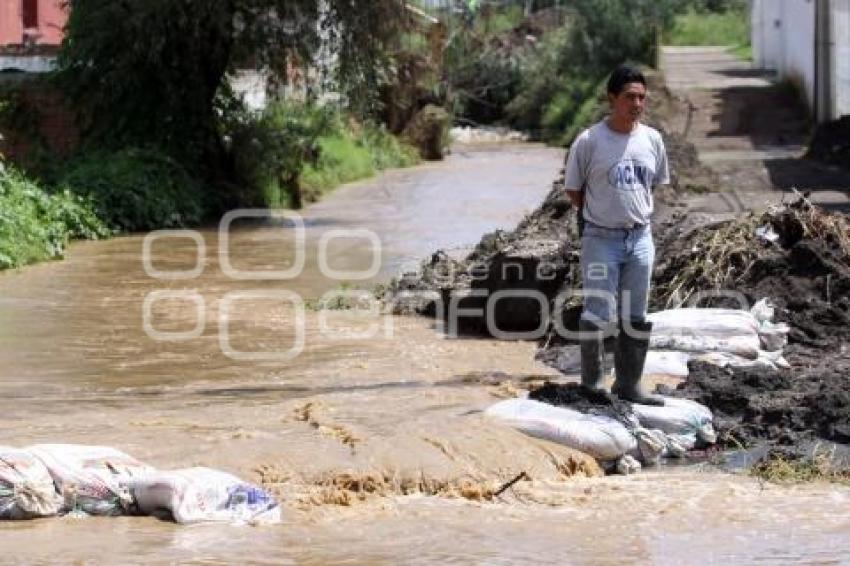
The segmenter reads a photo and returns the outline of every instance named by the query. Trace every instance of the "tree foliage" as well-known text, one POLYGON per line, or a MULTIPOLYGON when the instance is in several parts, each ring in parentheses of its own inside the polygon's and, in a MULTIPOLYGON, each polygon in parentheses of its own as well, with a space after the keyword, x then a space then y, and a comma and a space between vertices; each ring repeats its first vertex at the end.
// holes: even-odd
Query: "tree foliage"
POLYGON ((219 146, 216 125, 226 75, 241 65, 266 66, 273 72, 283 75, 289 61, 315 61, 319 55, 332 64, 332 82, 360 111, 368 111, 374 101, 367 96, 382 76, 388 60, 387 49, 405 18, 402 0, 218 0, 73 0, 59 60, 60 80, 80 108, 88 139, 101 146, 155 145, 191 163, 208 162, 219 146))

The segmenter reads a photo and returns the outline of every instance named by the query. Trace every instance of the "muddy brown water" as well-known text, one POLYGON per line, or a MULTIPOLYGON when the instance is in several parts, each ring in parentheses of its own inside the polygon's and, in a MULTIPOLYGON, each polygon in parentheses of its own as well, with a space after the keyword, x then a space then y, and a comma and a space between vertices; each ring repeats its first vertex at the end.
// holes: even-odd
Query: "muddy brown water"
MULTIPOLYGON (((562 152, 529 144, 460 149, 444 162, 387 173, 374 180, 347 186, 305 211, 305 265, 298 277, 282 281, 236 280, 223 273, 216 229, 201 230, 207 253, 198 261, 197 244, 188 238, 158 240, 152 245, 151 264, 160 271, 204 268, 195 279, 167 280, 152 278, 143 267, 143 235, 72 245, 68 259, 0 274, 0 444, 23 446, 41 441, 112 445, 163 469, 202 465, 223 469, 264 484, 282 499, 285 523, 274 527, 180 526, 150 518, 58 519, 0 524, 1 561, 345 563, 646 563, 840 561, 850 556, 850 489, 826 485, 780 487, 760 484, 753 479, 689 467, 653 471, 630 477, 594 477, 596 466, 580 454, 488 423, 479 411, 527 382, 555 376, 551 370, 533 361, 533 344, 471 339, 447 340, 429 320, 406 318, 372 319, 351 312, 304 309, 300 328, 293 296, 309 304, 342 285, 380 282, 435 249, 474 245, 486 230, 509 228, 543 199, 560 164, 562 152), (371 230, 382 243, 380 269, 363 282, 324 276, 318 251, 330 230, 371 230), (493 501, 486 496, 521 471, 530 477, 493 501), (282 359, 298 336, 302 327, 304 350, 292 359, 282 359), (149 330, 185 335, 176 341, 151 338, 149 330), (382 324, 376 337, 364 337, 377 320, 382 324), (144 326, 145 298, 149 297, 149 328, 144 326)), ((241 270, 286 269, 296 262, 292 225, 251 225, 230 232, 231 264, 241 270)), ((327 264, 337 270, 366 270, 374 256, 363 232, 338 233, 328 243, 327 264)))

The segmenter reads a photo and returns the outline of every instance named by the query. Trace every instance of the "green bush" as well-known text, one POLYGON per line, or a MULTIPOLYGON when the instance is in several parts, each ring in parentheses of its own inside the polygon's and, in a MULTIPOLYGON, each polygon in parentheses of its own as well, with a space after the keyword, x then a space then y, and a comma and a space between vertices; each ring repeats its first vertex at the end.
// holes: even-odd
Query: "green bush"
POLYGON ((605 97, 606 80, 604 80, 593 88, 589 89, 585 99, 571 117, 569 125, 563 130, 559 137, 553 139, 558 145, 565 146, 571 145, 576 136, 584 129, 603 118, 605 113, 603 109, 606 108, 605 97))
POLYGON ((230 157, 234 163, 236 181, 240 184, 236 206, 300 207, 302 200, 298 181, 304 166, 317 160, 319 149, 319 138, 342 129, 342 121, 336 112, 329 108, 285 101, 278 101, 273 103, 262 113, 243 111, 231 113, 229 120, 223 127, 223 135, 228 140, 230 157))
POLYGON ((199 183, 191 177, 179 163, 154 149, 129 148, 116 151, 92 151, 74 158, 66 167, 58 185, 70 188, 72 192, 91 199, 99 217, 113 229, 121 231, 137 231, 194 225, 203 221, 205 210, 204 193, 199 183))
POLYGON ((239 204, 244 206, 299 207, 303 204, 317 199, 321 194, 338 185, 374 175, 377 170, 409 166, 419 161, 415 150, 400 141, 380 126, 349 124, 338 111, 331 107, 285 101, 272 103, 263 113, 243 113, 230 123, 226 135, 230 141, 230 151, 241 186, 239 204))
POLYGON ((368 151, 371 156, 374 167, 378 170, 407 167, 417 164, 421 160, 416 149, 392 135, 382 126, 367 124, 362 129, 358 138, 358 143, 368 151))
POLYGON ((47 259, 62 257, 69 240, 73 238, 97 239, 109 236, 110 232, 105 224, 99 220, 93 209, 91 202, 66 190, 51 195, 33 181, 26 178, 19 172, 10 168, 4 169, 0 162, 0 269, 20 266, 47 259))

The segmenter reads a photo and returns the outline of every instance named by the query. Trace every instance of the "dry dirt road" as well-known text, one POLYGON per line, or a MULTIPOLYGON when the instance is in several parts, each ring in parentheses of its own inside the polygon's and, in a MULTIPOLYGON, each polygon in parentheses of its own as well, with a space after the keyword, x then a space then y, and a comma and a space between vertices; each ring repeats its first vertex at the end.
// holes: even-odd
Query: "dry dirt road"
POLYGON ((760 209, 783 198, 792 198, 792 188, 812 192, 812 201, 834 210, 850 211, 850 171, 802 158, 812 129, 807 110, 789 83, 777 81, 773 75, 735 57, 724 47, 663 47, 660 67, 672 92, 688 101, 689 113, 682 121, 682 127, 688 140, 696 146, 700 159, 718 174, 721 191, 691 199, 691 210, 734 214, 746 209, 760 209))

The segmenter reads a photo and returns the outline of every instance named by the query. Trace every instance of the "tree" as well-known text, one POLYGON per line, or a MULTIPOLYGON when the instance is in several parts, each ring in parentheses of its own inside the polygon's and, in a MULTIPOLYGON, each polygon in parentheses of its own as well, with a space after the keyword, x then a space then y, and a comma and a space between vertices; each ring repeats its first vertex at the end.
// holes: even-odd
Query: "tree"
POLYGON ((402 0, 218 0, 73 0, 59 59, 59 79, 80 110, 86 138, 99 146, 115 147, 152 144, 160 147, 190 166, 214 164, 221 149, 217 131, 217 102, 226 90, 225 76, 240 63, 266 64, 271 71, 283 72, 288 57, 311 62, 321 47, 337 62, 333 71, 334 82, 358 110, 368 112, 375 99, 370 97, 388 64, 388 48, 405 19, 402 0))

